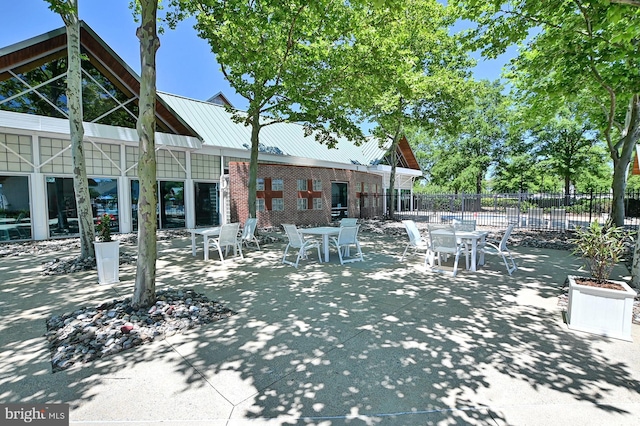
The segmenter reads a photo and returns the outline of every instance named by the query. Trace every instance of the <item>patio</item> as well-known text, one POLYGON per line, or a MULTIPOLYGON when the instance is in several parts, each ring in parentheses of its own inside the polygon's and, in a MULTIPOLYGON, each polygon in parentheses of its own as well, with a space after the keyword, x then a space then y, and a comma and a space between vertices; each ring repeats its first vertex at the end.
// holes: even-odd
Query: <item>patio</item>
MULTIPOLYGON (((285 242, 266 245, 262 251, 246 250, 244 260, 204 261, 201 252, 192 257, 189 237, 159 242, 157 289, 176 287, 193 288, 239 313, 225 320, 64 371, 52 374, 44 323, 49 315, 132 295, 135 265, 121 265, 121 283, 114 286, 98 285, 95 270, 51 277, 40 276, 41 263, 57 256, 53 253, 0 258, 0 402, 70 402, 72 424, 214 424, 419 424, 538 425, 557 424, 636 424, 640 415, 640 326, 633 325, 634 344, 570 331, 564 323, 557 299, 567 274, 578 270, 581 261, 565 251, 512 246, 519 269, 510 277, 496 256, 476 273, 462 269, 455 278, 423 270, 421 255, 399 262, 407 238, 361 232, 365 261, 341 267, 333 250, 330 263, 302 260, 298 269, 280 263, 285 242)), ((133 252, 134 246, 125 243, 121 252, 133 252)), ((621 266, 613 275, 627 274, 621 266)))

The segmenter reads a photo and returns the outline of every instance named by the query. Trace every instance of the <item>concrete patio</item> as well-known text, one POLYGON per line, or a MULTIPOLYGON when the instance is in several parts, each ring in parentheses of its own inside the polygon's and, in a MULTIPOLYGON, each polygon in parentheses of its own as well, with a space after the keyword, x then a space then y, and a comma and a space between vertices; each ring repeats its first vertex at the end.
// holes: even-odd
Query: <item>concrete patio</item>
MULTIPOLYGON (((202 250, 192 258, 189 237, 159 242, 158 287, 191 287, 237 312, 237 316, 87 364, 52 374, 48 346, 43 336, 47 317, 132 294, 136 265, 121 265, 119 285, 99 286, 95 270, 50 277, 40 275, 41 263, 56 256, 52 254, 0 258, 0 402, 69 403, 71 425, 108 425, 369 424, 586 425, 636 425, 640 423, 640 325, 633 325, 633 343, 569 331, 557 303, 566 275, 577 271, 582 262, 566 251, 517 247, 512 250, 520 269, 510 277, 494 256, 476 274, 462 269, 456 278, 424 270, 421 255, 398 262, 407 238, 365 233, 361 235, 365 260, 340 267, 334 250, 329 264, 318 264, 313 257, 296 268, 279 264, 285 243, 267 244, 262 251, 247 250, 244 260, 217 261, 217 255, 205 263, 202 250)), ((135 246, 124 245, 122 252, 135 252, 135 246)), ((613 276, 624 276, 626 272, 621 266, 613 276)))

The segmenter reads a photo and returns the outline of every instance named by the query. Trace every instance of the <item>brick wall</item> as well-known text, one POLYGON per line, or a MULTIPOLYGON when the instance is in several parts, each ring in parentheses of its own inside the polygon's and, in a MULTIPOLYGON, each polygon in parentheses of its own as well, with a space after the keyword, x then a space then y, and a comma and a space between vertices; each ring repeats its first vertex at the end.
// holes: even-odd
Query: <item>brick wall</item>
MULTIPOLYGON (((257 178, 265 180, 265 191, 257 191, 257 198, 265 199, 266 210, 257 213, 259 227, 278 227, 283 223, 292 223, 298 225, 325 225, 331 223, 331 182, 346 182, 348 186, 348 217, 360 217, 360 199, 366 183, 369 190, 366 194, 370 200, 373 193, 382 194, 382 176, 361 172, 340 169, 297 166, 277 164, 259 164, 257 178), (272 198, 284 198, 284 211, 271 211, 271 202, 272 198), (271 191, 271 179, 283 179, 284 191, 271 191), (308 191, 297 191, 297 179, 308 179, 308 191), (308 210, 297 210, 297 198, 308 198, 308 210), (319 210, 313 210, 313 198, 321 198, 323 209, 319 210), (313 191, 312 180, 320 180, 322 184, 322 191, 313 191)), ((249 162, 229 162, 229 184, 231 216, 231 221, 243 223, 249 215, 248 210, 248 186, 249 162)), ((367 211, 373 210, 370 206, 367 211)))

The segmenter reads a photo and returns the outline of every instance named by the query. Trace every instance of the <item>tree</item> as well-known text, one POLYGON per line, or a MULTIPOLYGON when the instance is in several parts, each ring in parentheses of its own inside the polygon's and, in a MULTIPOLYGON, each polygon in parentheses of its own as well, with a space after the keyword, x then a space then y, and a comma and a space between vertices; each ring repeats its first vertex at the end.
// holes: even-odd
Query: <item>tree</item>
POLYGON ((141 21, 136 33, 140 41, 141 75, 139 110, 139 115, 137 123, 137 130, 139 138, 139 151, 138 174, 140 189, 138 204, 138 250, 135 286, 131 305, 135 308, 148 306, 154 303, 156 297, 155 286, 157 251, 157 231, 156 210, 157 202, 155 145, 156 105, 156 53, 160 45, 159 39, 157 35, 157 0, 139 0, 141 21))
POLYGON ((434 0, 412 0, 403 2, 402 8, 372 8, 366 16, 362 31, 356 35, 354 42, 358 55, 348 61, 359 71, 346 89, 352 92, 352 99, 368 120, 375 123, 373 132, 383 144, 391 141, 388 152, 391 169, 389 186, 390 194, 387 212, 392 218, 395 206, 394 193, 398 146, 405 133, 406 126, 419 126, 426 128, 444 127, 456 122, 457 113, 463 101, 465 81, 470 63, 454 37, 449 35, 449 27, 453 22, 452 16, 447 15, 445 7, 434 0))
POLYGON ((233 111, 233 120, 251 127, 251 150, 248 189, 249 217, 256 217, 256 186, 260 131, 266 126, 286 121, 304 124, 307 135, 314 134, 317 141, 333 147, 339 136, 345 136, 357 143, 363 142, 363 133, 354 120, 354 112, 350 106, 348 96, 343 95, 345 76, 349 74, 350 66, 344 60, 344 52, 353 48, 351 37, 357 27, 359 5, 336 0, 321 0, 315 1, 295 0, 284 3, 276 0, 253 1, 243 0, 175 0, 170 3, 180 10, 171 16, 170 23, 174 25, 189 14, 195 15, 197 23, 195 27, 200 37, 207 40, 225 78, 237 93, 248 100, 247 112, 233 111))
POLYGON ((71 147, 73 166, 73 176, 75 197, 79 227, 81 252, 80 256, 82 259, 95 256, 93 243, 95 232, 93 220, 93 215, 87 177, 83 143, 84 134, 83 121, 82 80, 80 42, 80 25, 78 17, 78 7, 77 0, 47 0, 50 5, 50 9, 59 14, 65 24, 67 35, 67 47, 68 57, 66 98, 70 128, 71 147))
POLYGON ((458 0, 463 16, 476 21, 479 27, 470 34, 475 47, 483 49, 483 54, 492 57, 502 52, 512 43, 526 43, 511 66, 514 84, 533 95, 530 99, 560 105, 580 97, 586 88, 592 99, 591 105, 584 105, 598 122, 607 143, 614 166, 612 189, 613 193, 612 218, 617 226, 624 224, 624 195, 628 165, 640 135, 640 70, 637 65, 637 58, 640 51, 640 8, 634 8, 636 1, 618 2, 628 4, 612 4, 605 0, 558 0, 539 2, 516 0, 501 2, 478 2, 471 0, 458 0))

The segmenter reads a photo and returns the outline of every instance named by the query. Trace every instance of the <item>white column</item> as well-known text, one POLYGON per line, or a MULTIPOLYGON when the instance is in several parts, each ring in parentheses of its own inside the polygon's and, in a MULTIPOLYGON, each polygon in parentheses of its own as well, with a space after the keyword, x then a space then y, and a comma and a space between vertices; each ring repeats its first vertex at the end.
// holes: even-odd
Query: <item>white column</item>
POLYGON ((194 183, 192 178, 191 165, 191 160, 190 151, 186 151, 186 177, 184 191, 185 225, 187 229, 191 228, 195 228, 195 194, 194 183))
POLYGON ((121 143, 120 157, 120 161, 119 163, 121 174, 118 180, 118 201, 119 223, 119 228, 121 233, 128 233, 132 232, 132 214, 131 193, 130 182, 126 174, 127 163, 126 162, 126 146, 121 143))
POLYGON ((31 220, 33 236, 33 240, 45 240, 49 238, 48 213, 47 193, 45 176, 40 171, 39 137, 33 134, 32 141, 33 152, 34 172, 31 176, 30 189, 31 220))

